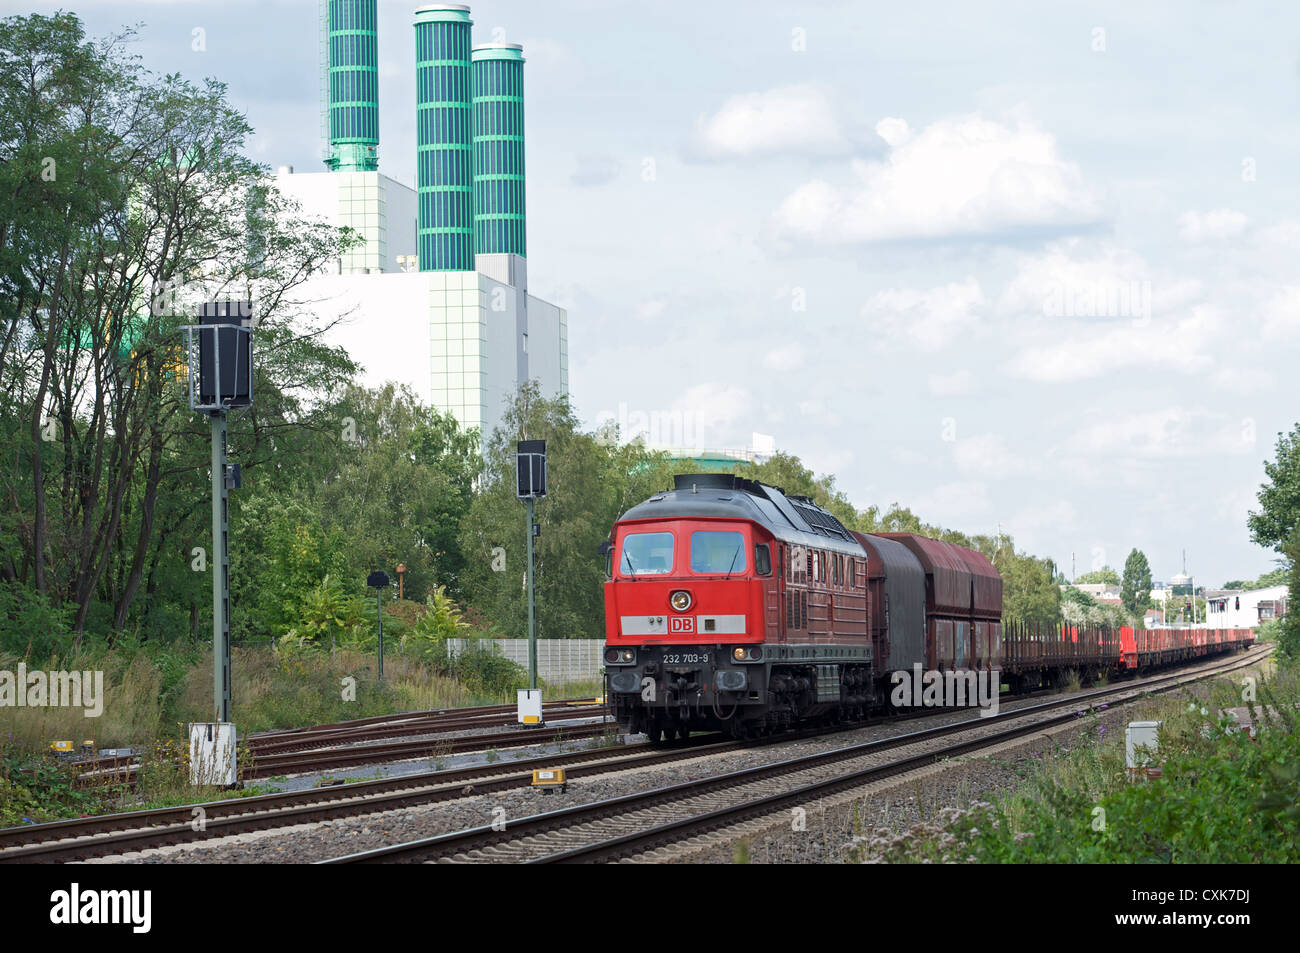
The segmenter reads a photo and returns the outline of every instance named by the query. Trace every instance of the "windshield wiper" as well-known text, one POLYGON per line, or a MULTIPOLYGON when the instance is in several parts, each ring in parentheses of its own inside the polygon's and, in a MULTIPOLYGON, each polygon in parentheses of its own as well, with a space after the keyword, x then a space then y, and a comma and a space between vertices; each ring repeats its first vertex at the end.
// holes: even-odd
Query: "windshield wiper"
POLYGON ((631 560, 630 556, 625 548, 623 553, 624 561, 627 565, 629 572, 634 577, 637 573, 631 560))
POLYGON ((729 579, 737 559, 741 550, 741 546, 738 546, 734 554, 730 565, 724 580, 729 579))

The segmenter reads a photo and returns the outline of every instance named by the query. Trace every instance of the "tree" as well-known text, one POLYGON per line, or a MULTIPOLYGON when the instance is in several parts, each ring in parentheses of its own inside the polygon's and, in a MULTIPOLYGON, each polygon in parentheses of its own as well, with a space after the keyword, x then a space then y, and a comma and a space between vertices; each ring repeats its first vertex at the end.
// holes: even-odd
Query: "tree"
POLYGON ((1023 553, 1017 553, 1009 537, 1002 537, 1003 545, 991 556, 991 561, 1002 577, 1003 589, 1003 617, 1005 621, 1049 625, 1059 622, 1061 618, 1061 591, 1054 583, 1048 562, 1023 553))
POLYGON ((67 609, 75 632, 98 628, 112 635, 140 617, 139 598, 154 612, 167 600, 188 604, 193 631, 201 589, 197 572, 185 577, 193 544, 202 539, 209 458, 205 430, 187 408, 178 327, 193 322, 193 311, 169 292, 181 286, 197 287, 207 296, 251 298, 258 303, 257 406, 231 419, 231 450, 249 466, 277 429, 294 426, 302 415, 301 394, 334 389, 353 368, 338 352, 322 347, 287 296, 352 240, 329 227, 297 221, 290 206, 268 187, 264 169, 241 153, 251 129, 216 80, 195 86, 174 75, 155 79, 122 51, 121 39, 89 43, 75 15, 0 19, 0 192, 6 203, 0 222, 0 438, 7 466, 0 480, 6 515, 0 522, 0 577, 67 609))
POLYGON ((1143 553, 1134 548, 1126 559, 1120 596, 1122 605, 1130 612, 1136 613, 1144 611, 1149 601, 1152 581, 1148 560, 1143 553))
POLYGON ((1288 434, 1278 433, 1275 461, 1264 463, 1265 472, 1270 482, 1262 485, 1257 496, 1261 510, 1249 512, 1248 522, 1252 541, 1283 553, 1291 534, 1300 523, 1300 423, 1288 434))
POLYGON ((1100 584, 1117 586, 1121 585, 1121 577, 1112 567, 1106 566, 1101 569, 1092 571, 1077 577, 1074 581, 1075 585, 1084 584, 1100 584))
POLYGON ((1282 620, 1279 641, 1280 653, 1290 660, 1300 659, 1300 423, 1287 435, 1279 433, 1276 460, 1264 464, 1266 474, 1271 482, 1262 486, 1258 495, 1261 508, 1259 512, 1251 512, 1248 521, 1253 541, 1260 545, 1273 547, 1285 557, 1289 598, 1288 613, 1282 620))
POLYGON ((536 600, 539 638, 597 638, 603 634, 603 564, 597 549, 624 505, 628 478, 612 479, 613 461, 637 452, 636 448, 611 447, 578 430, 578 421, 566 399, 543 399, 535 382, 524 385, 489 440, 480 490, 460 525, 460 544, 466 563, 462 581, 472 603, 507 637, 527 636, 525 507, 516 497, 514 456, 518 439, 539 439, 547 441, 548 494, 537 502, 535 516, 541 531, 535 542, 536 600))

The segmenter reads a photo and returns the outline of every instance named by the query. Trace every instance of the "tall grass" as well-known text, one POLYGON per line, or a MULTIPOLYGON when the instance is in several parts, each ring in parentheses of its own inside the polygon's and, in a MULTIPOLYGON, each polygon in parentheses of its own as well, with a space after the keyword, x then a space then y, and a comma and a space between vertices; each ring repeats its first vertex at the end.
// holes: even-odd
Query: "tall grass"
MULTIPOLYGON (((491 681, 466 665, 471 685, 443 673, 436 662, 400 652, 385 653, 385 681, 378 680, 376 655, 348 648, 331 653, 275 653, 270 647, 235 647, 232 652, 232 715, 241 736, 265 729, 305 726, 395 712, 514 702, 516 684, 507 677, 508 688, 484 688, 491 681), (343 678, 355 679, 355 700, 345 700, 343 678)), ((98 747, 148 744, 161 739, 184 739, 186 723, 208 721, 214 717, 211 653, 186 658, 129 646, 116 649, 92 648, 41 663, 26 661, 28 670, 96 670, 104 672, 103 712, 99 717, 85 718, 84 708, 32 707, 0 707, 0 738, 28 750, 46 750, 52 741, 69 740, 76 746, 89 739, 98 747)), ((601 692, 599 679, 545 688, 548 698, 592 696, 601 692)), ((16 671, 19 658, 0 653, 0 670, 16 671)))
MULTIPOLYGON (((53 741, 67 740, 78 746, 88 739, 100 747, 126 744, 158 736, 164 723, 164 672, 144 653, 117 654, 95 651, 79 651, 61 658, 53 658, 42 664, 26 662, 27 671, 99 671, 103 673, 102 713, 97 717, 87 717, 85 707, 5 707, 0 710, 0 729, 6 737, 23 746, 44 749, 53 741)), ((16 672, 19 659, 0 654, 0 670, 16 672)))

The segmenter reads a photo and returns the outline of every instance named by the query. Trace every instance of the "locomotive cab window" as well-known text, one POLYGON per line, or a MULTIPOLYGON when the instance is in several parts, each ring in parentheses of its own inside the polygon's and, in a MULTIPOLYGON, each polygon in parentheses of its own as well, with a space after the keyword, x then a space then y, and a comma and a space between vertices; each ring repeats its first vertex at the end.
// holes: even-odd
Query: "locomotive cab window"
POLYGON ((763 576, 771 576, 772 570, 770 552, 769 548, 767 544, 757 544, 755 547, 755 570, 758 575, 763 576))
POLYGON ((620 573, 627 575, 639 575, 666 574, 672 572, 674 560, 674 538, 672 533, 666 532, 656 533, 636 533, 627 535, 624 539, 618 565, 620 573))
POLYGON ((747 565, 744 535, 739 532, 698 530, 692 533, 690 563, 692 572, 703 574, 731 574, 745 572, 747 565))

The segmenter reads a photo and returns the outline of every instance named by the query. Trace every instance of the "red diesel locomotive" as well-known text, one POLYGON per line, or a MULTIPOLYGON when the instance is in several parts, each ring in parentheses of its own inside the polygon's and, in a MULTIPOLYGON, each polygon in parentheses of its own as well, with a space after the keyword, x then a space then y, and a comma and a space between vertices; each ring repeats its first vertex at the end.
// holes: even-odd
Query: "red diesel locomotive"
POLYGON ((856 720, 890 705, 890 684, 899 672, 1000 672, 992 679, 1020 691, 1059 681, 1068 670, 1091 673, 1168 663, 1249 646, 1252 630, 1169 630, 1160 633, 1062 628, 1002 631, 1001 576, 982 553, 908 533, 864 534, 848 531, 833 515, 810 500, 730 474, 678 474, 674 487, 630 509, 613 527, 606 597, 606 667, 610 702, 621 727, 657 740, 704 729, 723 729, 740 738, 809 719, 856 720))

